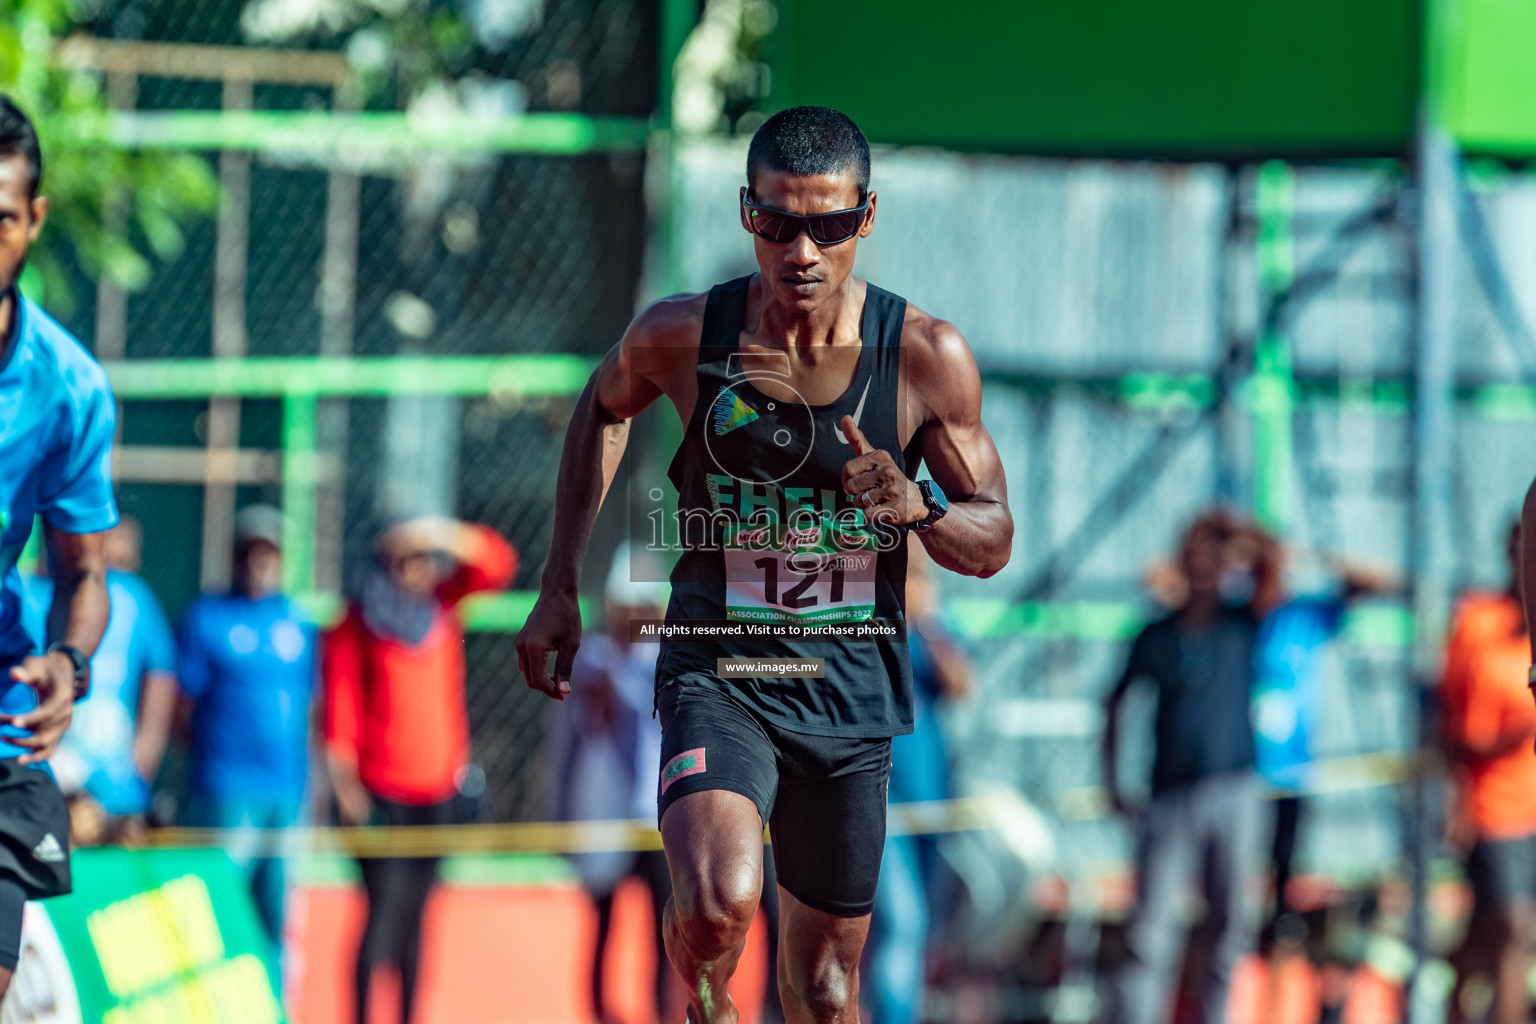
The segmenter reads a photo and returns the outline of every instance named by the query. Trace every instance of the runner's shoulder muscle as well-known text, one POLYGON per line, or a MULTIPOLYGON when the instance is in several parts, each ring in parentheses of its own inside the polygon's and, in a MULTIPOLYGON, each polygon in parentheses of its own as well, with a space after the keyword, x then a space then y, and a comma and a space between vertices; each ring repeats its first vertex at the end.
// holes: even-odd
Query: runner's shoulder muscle
POLYGON ((631 323, 622 340, 607 354, 600 372, 599 397, 604 408, 617 419, 629 419, 664 393, 681 408, 685 396, 691 404, 706 297, 703 293, 684 293, 657 300, 641 311, 631 323))
POLYGON ((927 313, 909 302, 902 330, 901 391, 903 399, 900 428, 903 438, 909 439, 925 424, 941 420, 948 422, 980 420, 981 382, 974 355, 962 333, 951 323, 927 313))

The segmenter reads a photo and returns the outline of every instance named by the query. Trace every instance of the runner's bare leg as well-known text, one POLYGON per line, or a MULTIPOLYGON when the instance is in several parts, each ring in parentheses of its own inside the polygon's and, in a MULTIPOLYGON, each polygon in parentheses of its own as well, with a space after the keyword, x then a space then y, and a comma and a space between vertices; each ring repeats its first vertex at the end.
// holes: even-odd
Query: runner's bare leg
POLYGON ((763 822, 753 801, 730 791, 707 789, 677 798, 662 815, 661 830, 673 884, 673 894, 664 914, 664 940, 669 961, 682 978, 688 995, 690 1024, 736 1024, 739 1014, 727 991, 758 908, 762 885, 763 822))
POLYGON ((834 916, 804 905, 780 886, 781 926, 779 976, 779 990, 787 1024, 859 1024, 859 961, 871 920, 870 915, 854 918, 834 916))

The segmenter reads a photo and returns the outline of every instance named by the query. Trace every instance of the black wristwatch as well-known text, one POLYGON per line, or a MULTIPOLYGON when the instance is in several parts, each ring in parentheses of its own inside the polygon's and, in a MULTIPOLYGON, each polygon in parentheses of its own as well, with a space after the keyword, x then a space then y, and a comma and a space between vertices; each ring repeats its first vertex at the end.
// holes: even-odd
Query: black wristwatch
POLYGON ((48 647, 46 653, 64 653, 70 660, 73 667, 73 698, 76 703, 82 700, 89 694, 90 678, 90 662, 88 657, 79 649, 69 645, 55 642, 48 647))
POLYGON ((938 485, 928 478, 918 482, 918 486, 928 513, 924 519, 912 523, 913 530, 921 532, 931 529, 949 511, 949 504, 945 495, 938 485))

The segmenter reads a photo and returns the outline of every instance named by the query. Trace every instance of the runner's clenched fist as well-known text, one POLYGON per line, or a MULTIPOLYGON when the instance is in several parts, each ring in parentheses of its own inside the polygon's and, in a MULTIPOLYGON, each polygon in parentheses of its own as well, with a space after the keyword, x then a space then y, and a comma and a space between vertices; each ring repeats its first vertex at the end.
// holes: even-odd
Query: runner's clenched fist
POLYGON ((918 486, 899 469, 888 452, 872 447, 852 417, 844 415, 839 427, 854 448, 855 456, 844 465, 842 472, 842 487, 866 513, 868 520, 900 525, 922 520, 928 513, 918 486))

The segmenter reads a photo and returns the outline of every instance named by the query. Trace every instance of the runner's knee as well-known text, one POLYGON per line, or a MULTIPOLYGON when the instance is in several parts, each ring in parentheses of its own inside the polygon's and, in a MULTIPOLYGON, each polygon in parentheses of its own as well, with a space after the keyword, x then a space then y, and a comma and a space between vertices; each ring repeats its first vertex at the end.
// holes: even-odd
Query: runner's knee
POLYGON ((788 1005, 796 1004, 802 1007, 812 1020, 818 1022, 857 1019, 856 963, 846 964, 834 955, 827 955, 804 972, 792 969, 780 976, 781 999, 788 1005))
POLYGON ((712 958, 738 946, 746 934, 756 913, 762 878, 747 865, 717 865, 714 869, 677 888, 674 893, 674 904, 680 929, 689 948, 697 954, 712 958))

